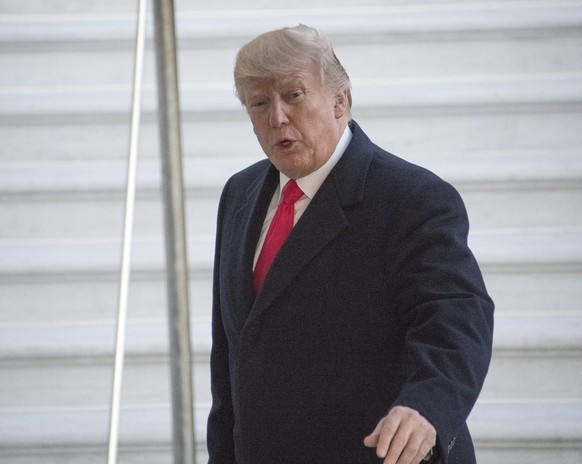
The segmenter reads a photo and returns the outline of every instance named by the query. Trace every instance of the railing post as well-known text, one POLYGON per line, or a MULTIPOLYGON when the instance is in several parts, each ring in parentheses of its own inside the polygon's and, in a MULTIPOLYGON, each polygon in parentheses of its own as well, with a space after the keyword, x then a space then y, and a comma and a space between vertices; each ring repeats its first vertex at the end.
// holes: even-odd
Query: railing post
POLYGON ((168 297, 170 356, 172 395, 174 464, 195 464, 195 439, 190 334, 188 290, 188 281, 185 216, 184 209, 179 96, 174 11, 174 0, 154 0, 155 36, 157 64, 159 122, 162 158, 162 183, 166 245, 166 262, 168 297))

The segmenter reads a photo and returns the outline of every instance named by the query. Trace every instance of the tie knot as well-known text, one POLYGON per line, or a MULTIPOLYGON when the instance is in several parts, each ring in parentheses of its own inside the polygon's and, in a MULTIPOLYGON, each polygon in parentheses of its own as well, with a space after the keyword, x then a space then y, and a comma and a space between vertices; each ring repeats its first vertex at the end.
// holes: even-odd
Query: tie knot
POLYGON ((283 188, 282 195, 282 204, 290 205, 293 204, 303 196, 303 192, 297 184, 295 180, 290 179, 287 183, 283 188))

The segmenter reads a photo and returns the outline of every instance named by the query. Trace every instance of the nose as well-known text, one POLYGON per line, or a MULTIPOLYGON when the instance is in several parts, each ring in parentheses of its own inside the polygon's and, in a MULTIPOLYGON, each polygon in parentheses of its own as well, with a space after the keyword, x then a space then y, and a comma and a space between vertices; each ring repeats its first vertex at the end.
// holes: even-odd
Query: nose
POLYGON ((271 127, 276 128, 288 123, 287 110, 287 106, 283 100, 276 99, 271 102, 270 109, 269 119, 269 123, 271 127))

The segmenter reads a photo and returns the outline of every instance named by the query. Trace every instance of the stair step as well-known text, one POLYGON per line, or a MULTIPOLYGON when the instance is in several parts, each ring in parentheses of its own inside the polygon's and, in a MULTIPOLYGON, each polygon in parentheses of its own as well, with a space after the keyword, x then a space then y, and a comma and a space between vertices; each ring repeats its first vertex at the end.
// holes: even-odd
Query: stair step
MULTIPOLYGON (((2 352, 0 359, 0 389, 3 393, 0 399, 0 409, 23 408, 33 409, 44 408, 82 408, 86 406, 104 406, 110 402, 113 373, 116 325, 111 321, 71 323, 64 321, 59 323, 36 325, 29 324, 23 325, 12 324, 0 326, 2 352)), ((133 406, 144 404, 167 404, 170 400, 170 382, 168 323, 163 319, 145 321, 129 319, 126 331, 125 357, 122 390, 122 405, 133 406)), ((191 317, 192 375, 195 401, 200 404, 210 403, 209 357, 211 341, 209 320, 191 317)))
POLYGON ((507 230, 496 230, 474 232, 469 238, 469 243, 483 269, 501 268, 506 270, 513 269, 528 270, 551 269, 561 270, 568 268, 579 270, 582 262, 582 229, 578 228, 566 229, 557 229, 549 228, 545 229, 507 230))
MULTIPOLYGON (((470 244, 483 268, 507 270, 516 269, 555 269, 574 268, 579 270, 582 262, 582 229, 562 229, 479 231, 470 235, 470 244)), ((4 241, 0 242, 0 278, 31 275, 72 274, 79 275, 85 273, 117 273, 122 240, 78 240, 73 243, 69 240, 44 242, 32 242, 4 241)), ((163 240, 159 238, 139 238, 133 242, 133 265, 136 270, 143 272, 159 272, 164 266, 163 240)), ((191 269, 195 272, 210 270, 213 262, 214 246, 214 238, 210 236, 191 236, 188 242, 191 269)))
MULTIPOLYGON (((0 242, 0 263, 10 265, 4 271, 0 271, 0 277, 5 276, 29 275, 74 274, 78 276, 83 273, 109 274, 118 272, 121 253, 121 238, 119 239, 87 240, 79 239, 74 242, 69 240, 45 242, 0 242)), ((132 267, 139 272, 158 273, 165 267, 164 243, 162 238, 140 238, 133 241, 132 246, 132 267)), ((188 239, 189 263, 193 272, 204 271, 209 271, 212 265, 214 249, 213 237, 192 237, 188 239)))
MULTIPOLYGON (((68 323, 64 322, 41 325, 8 324, 0 326, 2 332, 0 358, 4 362, 14 363, 38 360, 67 361, 73 360, 77 362, 98 359, 106 362, 112 359, 112 355, 115 345, 115 324, 111 321, 97 321, 82 323, 68 323)), ((138 359, 160 358, 168 353, 167 324, 162 318, 155 320, 128 320, 126 343, 126 353, 128 357, 138 359)), ((210 320, 206 319, 191 319, 191 328, 192 352, 199 356, 207 356, 210 351, 210 320)))
MULTIPOLYGON (((411 160, 433 170, 454 184, 459 184, 468 191, 471 185, 475 191, 494 186, 502 189, 542 187, 551 188, 563 186, 568 189, 582 188, 582 157, 580 153, 557 153, 542 155, 533 154, 528 156, 520 153, 495 155, 475 154, 467 159, 462 153, 450 154, 430 158, 426 156, 411 160)), ((61 195, 66 198, 72 194, 81 198, 102 197, 125 198, 126 160, 59 161, 54 160, 34 163, 18 162, 5 162, 0 165, 0 195, 16 199, 20 196, 43 197, 48 194, 61 195)), ((185 189, 198 195, 210 194, 215 195, 220 193, 225 182, 231 175, 256 161, 255 157, 227 156, 214 159, 204 158, 185 158, 183 168, 185 189)), ((138 191, 149 192, 149 197, 157 197, 161 181, 161 161, 157 159, 141 159, 138 164, 137 175, 138 191)))
MULTIPOLYGON (((115 328, 112 322, 63 323, 42 325, 22 324, 6 324, 0 326, 0 379, 0 409, 22 408, 102 406, 109 403, 112 374, 115 328)), ((577 396, 582 379, 582 313, 549 315, 497 315, 492 366, 481 399, 488 401, 542 401, 550 395, 554 400, 566 400, 577 396)), ((141 404, 160 404, 169 402, 169 380, 167 326, 165 320, 146 321, 130 320, 127 327, 123 404, 133 406, 141 404)), ((209 386, 210 320, 197 318, 191 324, 195 402, 202 404, 210 402, 209 386)))
MULTIPOLYGON (((456 37, 428 42, 405 41, 397 46, 392 41, 356 38, 356 43, 340 43, 333 48, 355 82, 363 82, 371 76, 387 76, 404 79, 417 79, 419 75, 454 79, 464 75, 474 76, 566 74, 581 71, 577 61, 579 49, 582 45, 582 37, 556 35, 525 39, 521 37, 509 38, 503 41, 489 41, 481 39, 460 40, 456 37), (361 53, 362 40, 371 40, 366 45, 366 53, 361 53), (377 57, 371 64, 370 57, 377 57)), ((0 76, 0 87, 46 87, 61 91, 64 82, 76 87, 128 85, 132 80, 133 44, 87 48, 86 42, 80 42, 76 51, 71 43, 57 44, 51 49, 36 47, 15 53, 0 54, 0 65, 5 71, 0 76), (47 71, 39 74, 33 69, 42 69, 47 71)), ((233 60, 239 44, 226 45, 214 44, 211 49, 187 42, 179 50, 179 76, 182 85, 209 82, 231 82, 233 60)), ((151 47, 146 50, 143 77, 146 85, 151 86, 155 81, 155 55, 151 47)))
MULTIPOLYGON (((42 324, 57 321, 89 322, 93 320, 114 320, 117 309, 119 289, 119 273, 75 275, 72 271, 65 274, 50 273, 45 274, 0 277, 0 299, 2 306, 0 313, 0 324, 27 321, 35 321, 42 324)), ((150 273, 132 269, 128 300, 128 313, 130 318, 143 319, 155 319, 167 316, 167 297, 165 276, 161 269, 150 273)), ((207 317, 210 313, 212 294, 212 279, 211 270, 201 270, 189 269, 190 312, 193 317, 207 317)))
MULTIPOLYGON (((124 204, 126 167, 124 162, 111 160, 97 162, 5 163, 0 171, 0 196, 11 200, 0 204, 0 229, 0 240, 48 240, 111 237, 121 234, 124 204)), ((577 213, 582 202, 582 157, 575 155, 557 154, 548 156, 474 156, 466 160, 460 156, 444 156, 437 159, 418 159, 414 160, 436 172, 459 189, 467 206, 473 230, 532 228, 553 224, 555 228, 582 227, 582 215, 577 213)), ((214 159, 186 159, 184 165, 187 229, 189 234, 213 236, 215 232, 216 213, 220 192, 228 177, 236 171, 252 163, 251 159, 230 157, 214 159)), ((163 209, 160 190, 160 162, 156 160, 140 160, 137 178, 137 201, 135 209, 135 235, 143 237, 160 237, 163 233, 163 209)))
MULTIPOLYGON (((110 404, 113 378, 113 346, 108 357, 98 354, 83 353, 78 360, 71 356, 49 359, 40 356, 36 359, 28 358, 24 360, 11 359, 1 360, 0 364, 2 395, 0 399, 0 409, 23 408, 30 409, 51 407, 56 408, 82 408, 88 405, 95 406, 104 406, 110 404)), ((147 404, 169 404, 171 396, 171 381, 169 360, 166 349, 144 357, 126 353, 122 383, 121 401, 124 406, 130 407, 147 404)), ((208 357, 207 352, 193 353, 192 371, 193 399, 198 404, 206 404, 211 402, 208 357)), ((31 349, 29 356, 35 354, 31 349)), ((71 351, 75 348, 68 346, 71 351)))
MULTIPOLYGON (((45 194, 41 200, 42 193, 31 190, 20 197, 0 204, 0 215, 3 219, 0 229, 0 241, 58 241, 67 239, 77 243, 80 236, 85 240, 121 236, 123 225, 124 199, 120 198, 121 193, 117 190, 103 194, 92 191, 53 194, 45 194)), ((582 215, 578 214, 582 200, 582 188, 573 188, 566 183, 558 182, 553 188, 515 185, 506 187, 502 181, 494 191, 491 185, 465 184, 452 182, 460 191, 466 205, 473 233, 494 229, 519 230, 540 228, 550 224, 557 230, 582 227, 582 215), (484 194, 489 187, 492 191, 484 194)), ((199 195, 194 188, 187 193, 185 205, 186 229, 189 235, 200 236, 214 236, 216 228, 216 216, 219 198, 219 191, 202 191, 199 195)), ((164 233, 163 201, 151 191, 138 191, 134 214, 134 233, 136 237, 161 237, 164 233)), ((441 168, 440 175, 447 174, 445 169, 441 168)))
MULTIPOLYGON (((0 240, 39 241, 91 239, 120 236, 123 229, 124 200, 119 188, 109 192, 72 191, 68 194, 32 191, 12 196, 9 202, 0 203, 0 240)), ((518 230, 526 228, 540 228, 550 224, 557 229, 582 227, 582 215, 576 213, 582 203, 582 185, 574 187, 567 181, 557 181, 553 185, 549 179, 536 188, 534 184, 521 186, 517 181, 512 185, 502 182, 488 184, 486 178, 469 184, 451 177, 446 167, 435 170, 459 189, 466 205, 470 220, 472 232, 493 229, 503 229, 518 230)), ((207 190, 186 184, 187 189, 185 203, 186 229, 190 235, 214 236, 219 198, 219 187, 207 190)), ((163 206, 159 191, 138 190, 134 213, 134 233, 136 237, 161 237, 164 233, 163 206)))
POLYGON ((558 311, 548 311, 541 313, 510 313, 497 311, 494 334, 494 347, 491 365, 480 399, 484 401, 545 401, 548 397, 554 401, 564 401, 578 397, 582 380, 582 313, 562 313, 558 311))
MULTIPOLYGON (((567 13, 567 7, 549 6, 552 11, 559 9, 564 18, 556 20, 538 10, 537 24, 545 30, 543 35, 529 31, 523 17, 519 18, 521 28, 509 28, 507 17, 501 25, 498 18, 484 23, 480 31, 461 31, 453 23, 448 31, 444 22, 438 31, 425 24, 424 30, 414 30, 412 22, 421 22, 422 10, 408 12, 409 19, 415 15, 406 28, 381 20, 386 33, 369 27, 371 15, 376 20, 377 11, 360 8, 354 14, 338 17, 333 25, 323 24, 322 32, 330 31, 336 52, 353 79, 357 80, 372 76, 385 76, 413 78, 418 76, 503 75, 542 73, 564 73, 580 71, 578 55, 582 39, 578 33, 568 33, 576 23, 579 30, 582 19, 567 13), (503 36, 503 40, 493 40, 485 36, 503 36), (366 46, 366 53, 361 53, 362 44, 366 46)), ((0 21, 0 47, 11 52, 0 54, 0 65, 5 71, 0 76, 0 86, 27 87, 47 86, 61 88, 64 81, 70 86, 127 84, 132 81, 135 25, 135 19, 128 15, 84 16, 73 15, 56 17, 21 16, 0 21), (44 73, 30 72, 34 69, 44 69, 44 73)), ((248 32, 241 32, 240 21, 233 24, 230 15, 223 12, 178 14, 180 81, 184 84, 198 82, 230 82, 232 78, 232 62, 239 46, 254 34, 261 32, 263 12, 250 12, 248 32), (212 15, 213 29, 198 24, 208 19, 204 16, 212 15), (216 28, 225 34, 216 37, 216 28)), ((151 43, 145 54, 144 77, 146 84, 155 82, 155 55, 151 43)), ((328 9, 324 15, 307 14, 316 24, 326 22, 330 13, 328 9)), ((286 20, 280 22, 274 17, 269 20, 273 27, 290 23, 286 20)))
MULTIPOLYGON (((64 361, 73 359, 79 362, 89 359, 110 360, 114 345, 115 327, 112 321, 88 321, 81 323, 63 321, 59 323, 36 325, 29 323, 6 323, 0 325, 1 336, 0 341, 0 362, 10 364, 38 360, 64 361)), ((494 341, 495 349, 502 354, 529 353, 538 356, 540 351, 550 356, 560 353, 579 354, 582 350, 582 338, 578 336, 582 330, 582 314, 557 312, 521 314, 508 312, 497 314, 494 341)), ((156 359, 167 354, 167 324, 164 319, 146 320, 129 319, 127 333, 126 352, 128 356, 137 359, 156 359)), ((192 350, 198 356, 206 357, 210 351, 210 318, 191 318, 191 328, 192 350)))
MULTIPOLYGON (((478 403, 468 420, 476 445, 477 455, 481 464, 521 464, 525 462, 540 464, 558 459, 562 462, 578 462, 582 456, 582 402, 543 403, 478 403)), ((0 455, 3 463, 12 464, 31 461, 19 461, 19 455, 43 455, 42 463, 60 463, 73 456, 84 459, 75 462, 91 462, 84 457, 106 456, 108 409, 87 409, 83 410, 43 411, 0 411, 0 455)), ((121 411, 120 430, 120 451, 126 456, 139 457, 140 462, 150 462, 145 454, 152 448, 159 450, 166 448, 165 458, 168 460, 171 423, 169 408, 163 407, 126 408, 121 411)), ((204 459, 204 438, 208 407, 197 407, 195 413, 199 455, 204 459)))
MULTIPOLYGON (((404 78, 373 78, 354 80, 353 91, 357 99, 354 110, 361 114, 397 111, 401 113, 435 111, 444 112, 471 106, 473 112, 495 109, 529 107, 555 107, 580 109, 582 105, 582 73, 578 73, 495 76, 463 76, 455 78, 438 77, 404 78)), ((0 93, 0 121, 31 123, 30 119, 57 118, 72 121, 78 118, 92 117, 101 121, 128 114, 130 107, 130 85, 110 86, 58 87, 56 88, 44 87, 22 87, 8 88, 0 93)), ((232 85, 230 80, 222 82, 185 84, 181 86, 181 105, 184 116, 202 118, 226 113, 237 119, 242 113, 240 104, 233 95, 232 85)), ((157 89, 152 86, 145 86, 143 93, 143 113, 153 114, 157 107, 157 89)))
MULTIPOLYGON (((71 456, 76 457, 78 462, 91 462, 101 454, 101 462, 106 458, 109 428, 109 408, 83 408, 28 410, 0 410, 0 457, 3 463, 18 463, 21 456, 25 455, 28 463, 35 454, 43 456, 42 463, 51 463, 71 462, 71 456)), ((171 462, 171 439, 172 421, 170 408, 166 405, 157 406, 122 408, 120 412, 119 431, 119 450, 122 457, 131 458, 130 462, 171 462), (153 461, 152 458, 162 456, 164 461, 153 461)), ((206 455, 205 444, 206 420, 209 408, 205 406, 196 406, 195 411, 195 431, 197 439, 197 453, 202 457, 206 455)))
MULTIPOLYGON (((5 275, 0 278, 0 300, 3 304, 0 313, 0 324, 28 321, 35 321, 40 324, 53 321, 73 321, 81 323, 98 319, 113 319, 116 309, 119 283, 117 274, 112 271, 106 275, 91 273, 76 275, 72 272, 65 274, 57 273, 13 276, 5 275), (47 301, 52 303, 47 309, 47 301)), ((582 269, 553 269, 545 270, 541 265, 538 270, 519 268, 510 269, 492 268, 485 269, 485 282, 496 303, 498 314, 509 313, 539 313, 544 312, 574 314, 579 311, 582 298, 582 269)), ((128 314, 135 319, 154 319, 167 316, 165 279, 161 270, 150 273, 134 269, 130 285, 128 314)), ((190 270, 190 306, 192 317, 208 317, 210 313, 212 289, 211 270, 190 270)))
MULTIPOLYGON (((0 299, 3 303, 0 313, 0 324, 30 320, 44 322, 64 320, 77 321, 113 318, 118 296, 118 280, 121 240, 78 240, 32 242, 0 241, 0 299)), ((537 231, 473 232, 470 237, 471 244, 483 270, 485 281, 496 304, 499 312, 550 312, 575 313, 580 310, 582 269, 581 231, 574 229, 537 231)), ((131 317, 146 318, 165 317, 167 309, 164 270, 164 255, 162 239, 137 239, 133 246, 132 270, 129 297, 129 313, 131 317)), ((198 317, 210 315, 212 265, 214 249, 213 237, 193 237, 188 246, 190 261, 190 297, 192 314, 198 317)))
MULTIPOLYGON (((499 159, 506 155, 544 156, 551 152, 566 156, 578 155, 582 140, 577 114, 582 112, 582 95, 574 87, 582 88, 582 77, 547 78, 539 76, 527 85, 518 79, 501 83, 480 82, 487 89, 472 97, 461 83, 439 83, 429 80, 404 89, 397 83, 387 83, 382 92, 394 96, 394 100, 384 102, 387 106, 377 105, 379 88, 371 85, 354 91, 354 117, 377 144, 408 159, 438 158, 458 154, 469 158, 492 154, 499 155, 499 159), (414 92, 424 93, 434 83, 434 97, 423 102, 416 99, 414 92), (542 85, 565 89, 554 94, 535 95, 542 85), (505 83, 521 93, 518 98, 509 97, 505 83)), ((4 142, 0 148, 2 162, 37 163, 41 160, 61 160, 76 163, 89 160, 126 159, 129 134, 129 88, 103 91, 86 88, 62 92, 53 90, 49 97, 43 89, 15 92, 11 89, 0 91, 0 136, 4 142)), ((183 147, 186 158, 258 160, 264 156, 253 134, 247 117, 233 95, 230 83, 212 88, 182 89, 183 117, 183 147), (233 152, 233 139, 238 147, 233 152)), ((158 127, 154 125, 154 92, 152 88, 144 94, 144 111, 140 136, 140 158, 159 160, 158 127)))
MULTIPOLYGON (((468 108, 463 112, 424 112, 419 110, 410 115, 396 112, 373 116, 354 116, 359 124, 378 145, 404 158, 420 162, 465 156, 466 161, 472 158, 482 159, 490 154, 495 160, 520 156, 544 157, 553 152, 556 156, 579 157, 582 137, 575 110, 548 108, 542 110, 482 112, 477 108, 468 108)), ((97 115, 89 122, 77 117, 73 120, 43 121, 31 117, 16 124, 6 121, 0 125, 0 159, 7 168, 10 163, 28 165, 39 163, 45 166, 54 161, 70 162, 74 165, 83 162, 97 163, 107 161, 126 162, 129 136, 129 114, 120 119, 109 118, 105 115, 97 115)), ((219 121, 210 114, 205 120, 183 118, 183 144, 186 169, 191 158, 195 164, 200 158, 219 162, 223 159, 234 163, 231 172, 235 172, 240 165, 263 159, 264 155, 253 134, 247 117, 242 109, 238 108, 236 115, 220 115, 219 121)), ((144 117, 140 133, 140 160, 159 161, 158 127, 144 117)))
POLYGON ((582 402, 574 400, 559 402, 532 402, 514 403, 510 402, 492 403, 478 403, 469 419, 469 426, 475 441, 479 464, 520 464, 527 463, 544 464, 548 462, 579 462, 582 458, 582 402))
POLYGON ((573 313, 580 310, 580 301, 582 301, 582 269, 578 266, 573 266, 570 270, 565 267, 561 270, 553 268, 544 271, 541 266, 537 271, 531 268, 497 269, 490 267, 485 270, 485 280, 487 287, 495 302, 498 311, 505 311, 526 313, 555 312, 573 313))
MULTIPOLYGON (((540 2, 534 5, 517 1, 508 1, 503 4, 484 2, 479 3, 455 2, 407 5, 401 4, 356 8, 339 4, 334 8, 318 8, 311 1, 306 7, 299 4, 293 9, 280 8, 258 9, 251 4, 245 5, 246 9, 233 9, 200 11, 197 4, 191 4, 180 11, 177 17, 177 29, 188 39, 244 40, 261 32, 286 24, 304 23, 318 28, 334 39, 348 41, 355 35, 381 36, 430 37, 454 34, 479 36, 500 34, 519 35, 560 30, 575 31, 582 21, 582 8, 579 2, 568 0, 540 2)), ((37 14, 6 16, 1 19, 0 42, 74 42, 80 40, 90 41, 107 39, 111 41, 132 40, 135 27, 135 11, 113 14, 111 9, 105 14, 87 14, 83 11, 49 15, 37 14)))

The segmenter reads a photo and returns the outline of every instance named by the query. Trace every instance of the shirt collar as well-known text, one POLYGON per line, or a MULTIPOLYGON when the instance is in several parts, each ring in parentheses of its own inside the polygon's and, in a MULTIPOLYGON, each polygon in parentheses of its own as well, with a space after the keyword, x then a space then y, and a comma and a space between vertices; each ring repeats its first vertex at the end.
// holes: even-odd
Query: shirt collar
MULTIPOLYGON (((350 142, 352 137, 352 133, 348 125, 347 125, 334 151, 326 163, 317 170, 306 176, 296 180, 298 185, 304 193, 309 199, 312 199, 331 171, 337 163, 345 151, 350 142)), ((289 181, 289 177, 280 172, 280 187, 279 192, 281 192, 286 183, 289 181)))

